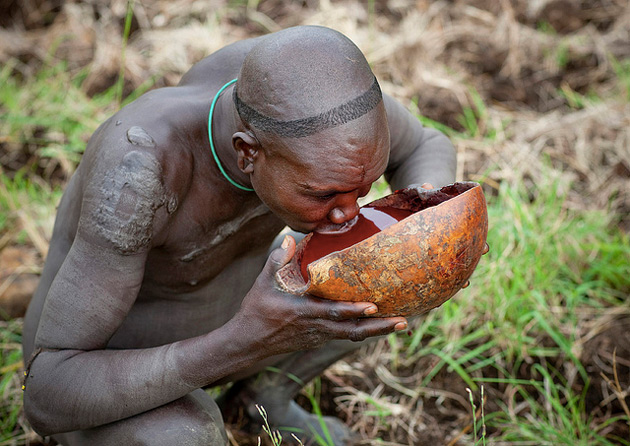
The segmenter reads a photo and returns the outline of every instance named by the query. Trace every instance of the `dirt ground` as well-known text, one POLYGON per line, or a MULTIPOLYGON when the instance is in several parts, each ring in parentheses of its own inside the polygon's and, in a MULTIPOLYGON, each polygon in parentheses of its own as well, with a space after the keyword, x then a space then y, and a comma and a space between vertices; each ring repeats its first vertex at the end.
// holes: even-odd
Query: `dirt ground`
MULTIPOLYGON (((598 101, 617 89, 620 96, 628 95, 628 68, 617 63, 630 57, 630 10, 625 0, 447 1, 406 0, 361 2, 343 1, 266 1, 177 0, 173 1, 136 1, 125 58, 127 93, 153 77, 156 87, 174 84, 195 61, 233 41, 300 24, 327 24, 347 34, 364 51, 385 91, 431 119, 474 137, 457 142, 460 156, 458 178, 474 179, 491 170, 488 185, 505 179, 537 181, 544 170, 545 157, 574 181, 571 198, 575 206, 605 208, 616 214, 624 227, 630 227, 630 139, 628 101, 598 101), (462 124, 461 116, 473 112, 475 124, 462 124), (589 99, 597 105, 583 107, 589 99)), ((13 57, 23 62, 14 69, 29 77, 46 61, 65 60, 71 72, 89 70, 82 87, 91 95, 111 87, 118 77, 127 0, 8 0, 0 8, 0 63, 13 57)), ((20 167, 36 161, 23 148, 0 143, 0 158, 5 166, 20 167)))
MULTIPOLYGON (((608 209, 622 228, 630 231, 630 67, 617 63, 630 58, 630 4, 625 0, 451 0, 300 1, 140 0, 134 2, 134 12, 125 58, 125 92, 131 92, 149 78, 155 78, 155 87, 174 85, 193 63, 230 42, 299 24, 325 24, 347 34, 365 53, 385 91, 433 121, 449 126, 466 137, 452 136, 459 152, 458 179, 485 180, 489 195, 501 181, 537 184, 550 165, 572 181, 568 203, 576 209, 608 209)), ((90 96, 112 87, 118 77, 127 0, 5 0, 0 6, 0 65, 15 57, 19 62, 14 69, 23 77, 31 76, 45 63, 64 60, 73 74, 88 70, 83 87, 90 96)), ((365 416, 358 393, 386 393, 402 382, 417 380, 436 358, 428 357, 391 375, 384 366, 383 344, 377 344, 332 367, 322 378, 322 411, 340 416, 366 439, 379 436, 392 444, 456 444, 470 421, 470 405, 458 395, 466 395, 465 383, 442 371, 422 395, 406 396, 405 406, 418 413, 415 426, 396 421, 395 413, 387 430, 379 427, 378 416, 365 416)), ((616 364, 625 366, 618 380, 625 389, 630 383, 630 319, 611 317, 593 327, 583 347, 582 361, 593 381, 588 391, 588 411, 597 417, 609 417, 624 411, 610 389, 616 364)), ((30 146, 0 141, 0 162, 8 174, 27 165, 44 170, 30 146)), ((3 266, 42 263, 29 252, 4 252, 3 266)), ((256 445, 251 433, 237 423, 230 427, 234 445, 256 445)), ((31 271, 24 271, 18 292, 27 298, 37 279, 31 271)), ((48 180, 64 185, 68 173, 60 169, 48 174, 48 180)), ((21 298, 12 316, 20 316, 21 298)), ((530 365, 524 364, 522 376, 528 376, 530 365)))

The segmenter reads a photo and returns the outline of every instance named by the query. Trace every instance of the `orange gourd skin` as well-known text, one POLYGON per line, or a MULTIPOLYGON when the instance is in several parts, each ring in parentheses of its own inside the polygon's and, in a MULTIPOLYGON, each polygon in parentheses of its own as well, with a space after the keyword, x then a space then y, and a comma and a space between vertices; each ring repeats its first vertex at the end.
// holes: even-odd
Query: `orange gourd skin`
POLYGON ((413 189, 404 189, 367 205, 371 207, 388 206, 411 210, 413 214, 356 244, 325 256, 309 264, 307 268, 310 279, 306 284, 300 272, 302 255, 312 236, 308 235, 298 245, 294 259, 277 273, 276 278, 281 288, 294 294, 306 293, 332 300, 374 302, 379 310, 374 316, 412 316, 422 314, 441 305, 466 285, 486 248, 488 226, 487 205, 480 185, 472 182, 462 182, 423 192, 413 189))

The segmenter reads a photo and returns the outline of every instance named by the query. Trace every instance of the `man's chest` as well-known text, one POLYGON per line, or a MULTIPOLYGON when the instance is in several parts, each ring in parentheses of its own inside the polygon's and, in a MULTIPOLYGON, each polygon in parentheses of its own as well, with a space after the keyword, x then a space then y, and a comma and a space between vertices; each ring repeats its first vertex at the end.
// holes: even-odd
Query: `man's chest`
POLYGON ((152 250, 147 260, 145 275, 145 282, 183 292, 191 291, 208 283, 236 259, 249 256, 259 257, 261 252, 266 251, 275 237, 285 225, 263 204, 258 204, 245 207, 224 218, 209 207, 202 209, 187 208, 179 211, 176 219, 171 224, 169 234, 163 245, 152 250))

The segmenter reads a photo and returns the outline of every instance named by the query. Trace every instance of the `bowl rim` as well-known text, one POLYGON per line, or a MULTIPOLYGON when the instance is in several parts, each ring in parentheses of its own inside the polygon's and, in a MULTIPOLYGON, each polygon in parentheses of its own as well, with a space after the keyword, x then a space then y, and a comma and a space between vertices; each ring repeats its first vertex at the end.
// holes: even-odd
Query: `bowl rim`
POLYGON ((464 200, 466 195, 473 194, 477 190, 483 195, 481 184, 471 181, 463 181, 461 182, 454 182, 438 188, 430 189, 406 188, 395 191, 383 197, 366 204, 361 207, 370 207, 388 205, 392 205, 391 200, 397 201, 398 208, 406 202, 409 207, 410 196, 417 201, 425 201, 424 207, 415 211, 410 215, 354 244, 340 250, 334 251, 311 262, 307 267, 308 280, 304 280, 301 271, 301 262, 303 253, 311 238, 313 233, 308 233, 298 244, 297 249, 291 261, 280 269, 276 274, 276 279, 280 286, 291 293, 302 294, 308 291, 311 287, 312 279, 311 269, 315 268, 319 262, 332 256, 336 256, 350 249, 355 249, 359 245, 369 242, 373 238, 386 236, 390 232, 396 231, 401 226, 407 223, 409 219, 418 218, 416 214, 421 214, 425 211, 439 206, 453 200, 464 200), (291 285, 283 277, 285 272, 296 278, 298 282, 291 285), (454 189, 459 189, 458 193, 452 193, 454 189), (440 200, 435 202, 430 200, 440 200))

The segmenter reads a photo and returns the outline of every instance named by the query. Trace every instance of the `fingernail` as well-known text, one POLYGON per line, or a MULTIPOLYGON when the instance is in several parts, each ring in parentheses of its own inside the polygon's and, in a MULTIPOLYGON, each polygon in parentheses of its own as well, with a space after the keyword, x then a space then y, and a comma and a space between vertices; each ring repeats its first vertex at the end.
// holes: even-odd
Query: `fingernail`
POLYGON ((400 331, 406 329, 407 327, 407 322, 398 322, 394 327, 394 328, 396 331, 400 331))
POLYGON ((364 315, 370 315, 374 314, 378 311, 377 307, 373 306, 368 306, 370 307, 365 308, 363 312, 364 315))
POLYGON ((289 247, 289 242, 288 235, 285 235, 285 236, 281 245, 282 249, 286 249, 285 250, 289 247))

